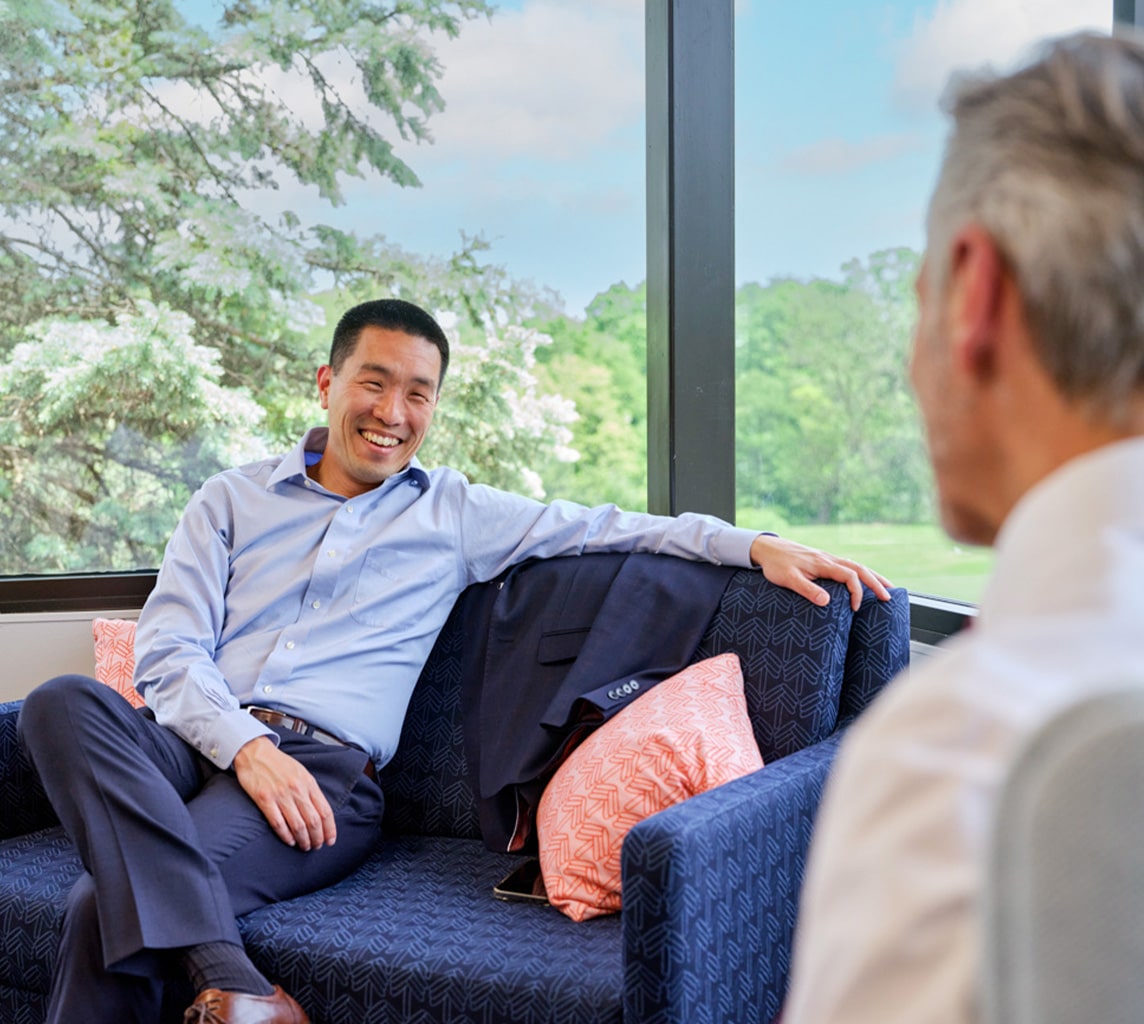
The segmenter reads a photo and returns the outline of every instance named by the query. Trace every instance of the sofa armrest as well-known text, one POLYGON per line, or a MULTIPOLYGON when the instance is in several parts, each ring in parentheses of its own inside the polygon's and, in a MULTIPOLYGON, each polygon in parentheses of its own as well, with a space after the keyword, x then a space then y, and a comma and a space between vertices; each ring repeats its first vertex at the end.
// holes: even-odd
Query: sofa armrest
POLYGON ((767 1024, 777 1016, 785 993, 800 889, 815 813, 842 734, 838 731, 820 743, 791 754, 750 775, 678 804, 641 822, 626 836, 623 848, 623 926, 625 969, 624 1024, 711 1024, 715 1022, 767 1024))
POLYGON ((0 703, 0 839, 21 835, 55 823, 57 819, 40 784, 37 774, 20 749, 17 737, 16 724, 22 701, 0 703))

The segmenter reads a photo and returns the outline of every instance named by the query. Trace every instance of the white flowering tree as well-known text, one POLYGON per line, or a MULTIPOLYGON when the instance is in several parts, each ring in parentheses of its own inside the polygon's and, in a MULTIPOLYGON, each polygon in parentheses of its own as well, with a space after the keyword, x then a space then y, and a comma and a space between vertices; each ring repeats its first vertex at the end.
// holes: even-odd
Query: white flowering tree
MULTIPOLYGON (((483 259, 484 240, 463 236, 459 251, 444 259, 420 258, 383 237, 340 230, 289 207, 303 193, 337 206, 346 178, 370 176, 378 188, 417 187, 417 176, 393 149, 396 139, 430 142, 428 121, 446 102, 437 89, 442 70, 432 44, 495 10, 486 0, 312 0, 305 4, 230 0, 210 5, 213 25, 186 18, 179 3, 124 0, 0 2, 0 253, 0 574, 127 569, 157 565, 169 532, 192 490, 210 473, 265 450, 282 451, 322 415, 314 399, 314 370, 325 358, 333 316, 358 300, 396 294, 431 309, 456 309, 467 337, 490 323, 519 323, 537 308, 532 297, 483 259), (337 294, 339 309, 325 307, 326 294, 337 294)), ((538 461, 566 445, 567 403, 539 397, 530 369, 537 338, 507 329, 468 350, 460 346, 435 452, 478 479, 539 493, 538 461)))
POLYGON ((223 387, 219 351, 195 343, 191 317, 144 301, 112 323, 50 319, 32 326, 29 339, 15 346, 0 370, 0 532, 4 535, 6 572, 78 571, 154 565, 189 495, 209 473, 266 453, 259 431, 265 412, 243 388, 223 387))
POLYGON ((541 393, 535 372, 537 347, 551 345, 551 337, 532 329, 517 326, 487 327, 483 337, 464 342, 455 317, 440 316, 450 335, 451 360, 432 428, 421 457, 427 464, 448 464, 473 480, 543 499, 547 496, 539 468, 553 461, 574 462, 580 455, 571 447, 572 435, 571 424, 578 418, 573 402, 557 395, 541 393))

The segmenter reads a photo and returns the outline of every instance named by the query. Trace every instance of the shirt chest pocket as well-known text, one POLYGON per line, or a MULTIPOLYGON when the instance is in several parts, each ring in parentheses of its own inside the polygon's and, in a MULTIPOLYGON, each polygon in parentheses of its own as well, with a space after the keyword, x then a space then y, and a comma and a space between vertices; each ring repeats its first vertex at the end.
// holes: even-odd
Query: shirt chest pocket
POLYGON ((358 578, 350 614, 358 622, 369 627, 399 630, 423 619, 437 601, 442 600, 441 581, 444 573, 441 567, 421 555, 389 549, 373 549, 367 555, 358 578))

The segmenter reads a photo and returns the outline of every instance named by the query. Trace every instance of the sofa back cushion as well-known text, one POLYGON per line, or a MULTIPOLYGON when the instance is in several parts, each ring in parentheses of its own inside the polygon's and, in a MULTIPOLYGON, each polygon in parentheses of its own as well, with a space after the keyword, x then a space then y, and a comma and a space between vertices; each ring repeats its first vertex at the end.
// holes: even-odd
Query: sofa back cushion
POLYGON ((849 722, 865 708, 886 683, 908 667, 910 655, 910 609, 908 592, 902 588, 892 588, 890 602, 878 601, 871 592, 867 592, 851 627, 851 639, 847 653, 839 711, 840 722, 849 722))
POLYGON ((836 726, 853 614, 845 586, 822 580, 832 599, 825 607, 817 606, 787 589, 769 583, 760 572, 741 570, 734 575, 695 655, 695 661, 730 652, 737 653, 742 667, 747 705, 759 751, 766 764, 826 738, 836 726))
POLYGON ((466 594, 471 601, 477 588, 492 584, 478 584, 466 591, 458 601, 437 640, 410 699, 397 752, 378 777, 386 799, 385 828, 397 833, 481 838, 476 800, 467 767, 460 696, 466 647, 465 612, 466 594))

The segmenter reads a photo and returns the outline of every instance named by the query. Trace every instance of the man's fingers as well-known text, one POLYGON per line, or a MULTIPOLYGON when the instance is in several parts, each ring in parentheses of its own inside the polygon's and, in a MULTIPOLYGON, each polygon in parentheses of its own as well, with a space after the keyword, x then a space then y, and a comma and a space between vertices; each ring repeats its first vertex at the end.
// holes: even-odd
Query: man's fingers
POLYGON ((297 795, 288 814, 292 833, 300 848, 307 851, 319 849, 327 843, 331 844, 335 841, 336 833, 332 811, 323 793, 311 777, 297 795))
POLYGON ((333 811, 325 799, 323 794, 322 799, 325 808, 321 815, 324 834, 324 842, 329 845, 335 845, 337 837, 336 823, 333 811))
POLYGON ((336 840, 336 829, 333 813, 324 795, 315 784, 307 810, 306 822, 308 846, 304 846, 305 849, 316 849, 328 844, 332 845, 336 840))
POLYGON ((849 590, 852 608, 857 611, 862 601, 864 584, 872 590, 878 599, 888 601, 890 581, 859 563, 832 555, 773 535, 759 534, 751 544, 750 561, 762 569, 766 578, 777 585, 787 587, 816 604, 823 605, 830 601, 827 592, 811 582, 817 578, 825 578, 843 582, 849 590))
POLYGON ((276 804, 269 802, 265 804, 259 804, 259 808, 277 837, 287 845, 292 847, 296 845, 296 840, 293 832, 287 823, 283 815, 279 813, 276 804))
POLYGON ((888 588, 889 581, 884 579, 881 575, 858 563, 843 559, 835 559, 829 571, 824 570, 818 574, 845 583, 851 595, 851 606, 854 611, 859 610, 863 597, 863 585, 870 588, 879 600, 888 600, 890 596, 888 588))
POLYGON ((315 792, 302 795, 286 793, 260 807, 270 826, 281 840, 291 846, 296 846, 305 851, 316 850, 327 844, 332 845, 336 840, 336 828, 332 811, 320 790, 315 787, 315 792))
POLYGON ((778 579, 771 579, 772 582, 789 589, 817 605, 823 605, 828 604, 830 599, 827 591, 816 583, 812 575, 795 570, 785 577, 778 579))
POLYGON ((861 604, 863 594, 862 581, 857 570, 838 561, 832 561, 816 571, 816 575, 843 583, 849 591, 852 610, 857 611, 861 604))
POLYGON ((336 825, 333 812, 323 792, 309 771, 296 760, 278 749, 263 736, 242 746, 234 759, 234 768, 239 782, 257 806, 278 838, 289 846, 297 846, 306 852, 336 842, 336 825))
POLYGON ((872 590, 880 600, 889 600, 889 588, 893 586, 890 580, 868 567, 855 563, 855 567, 864 583, 872 590))

